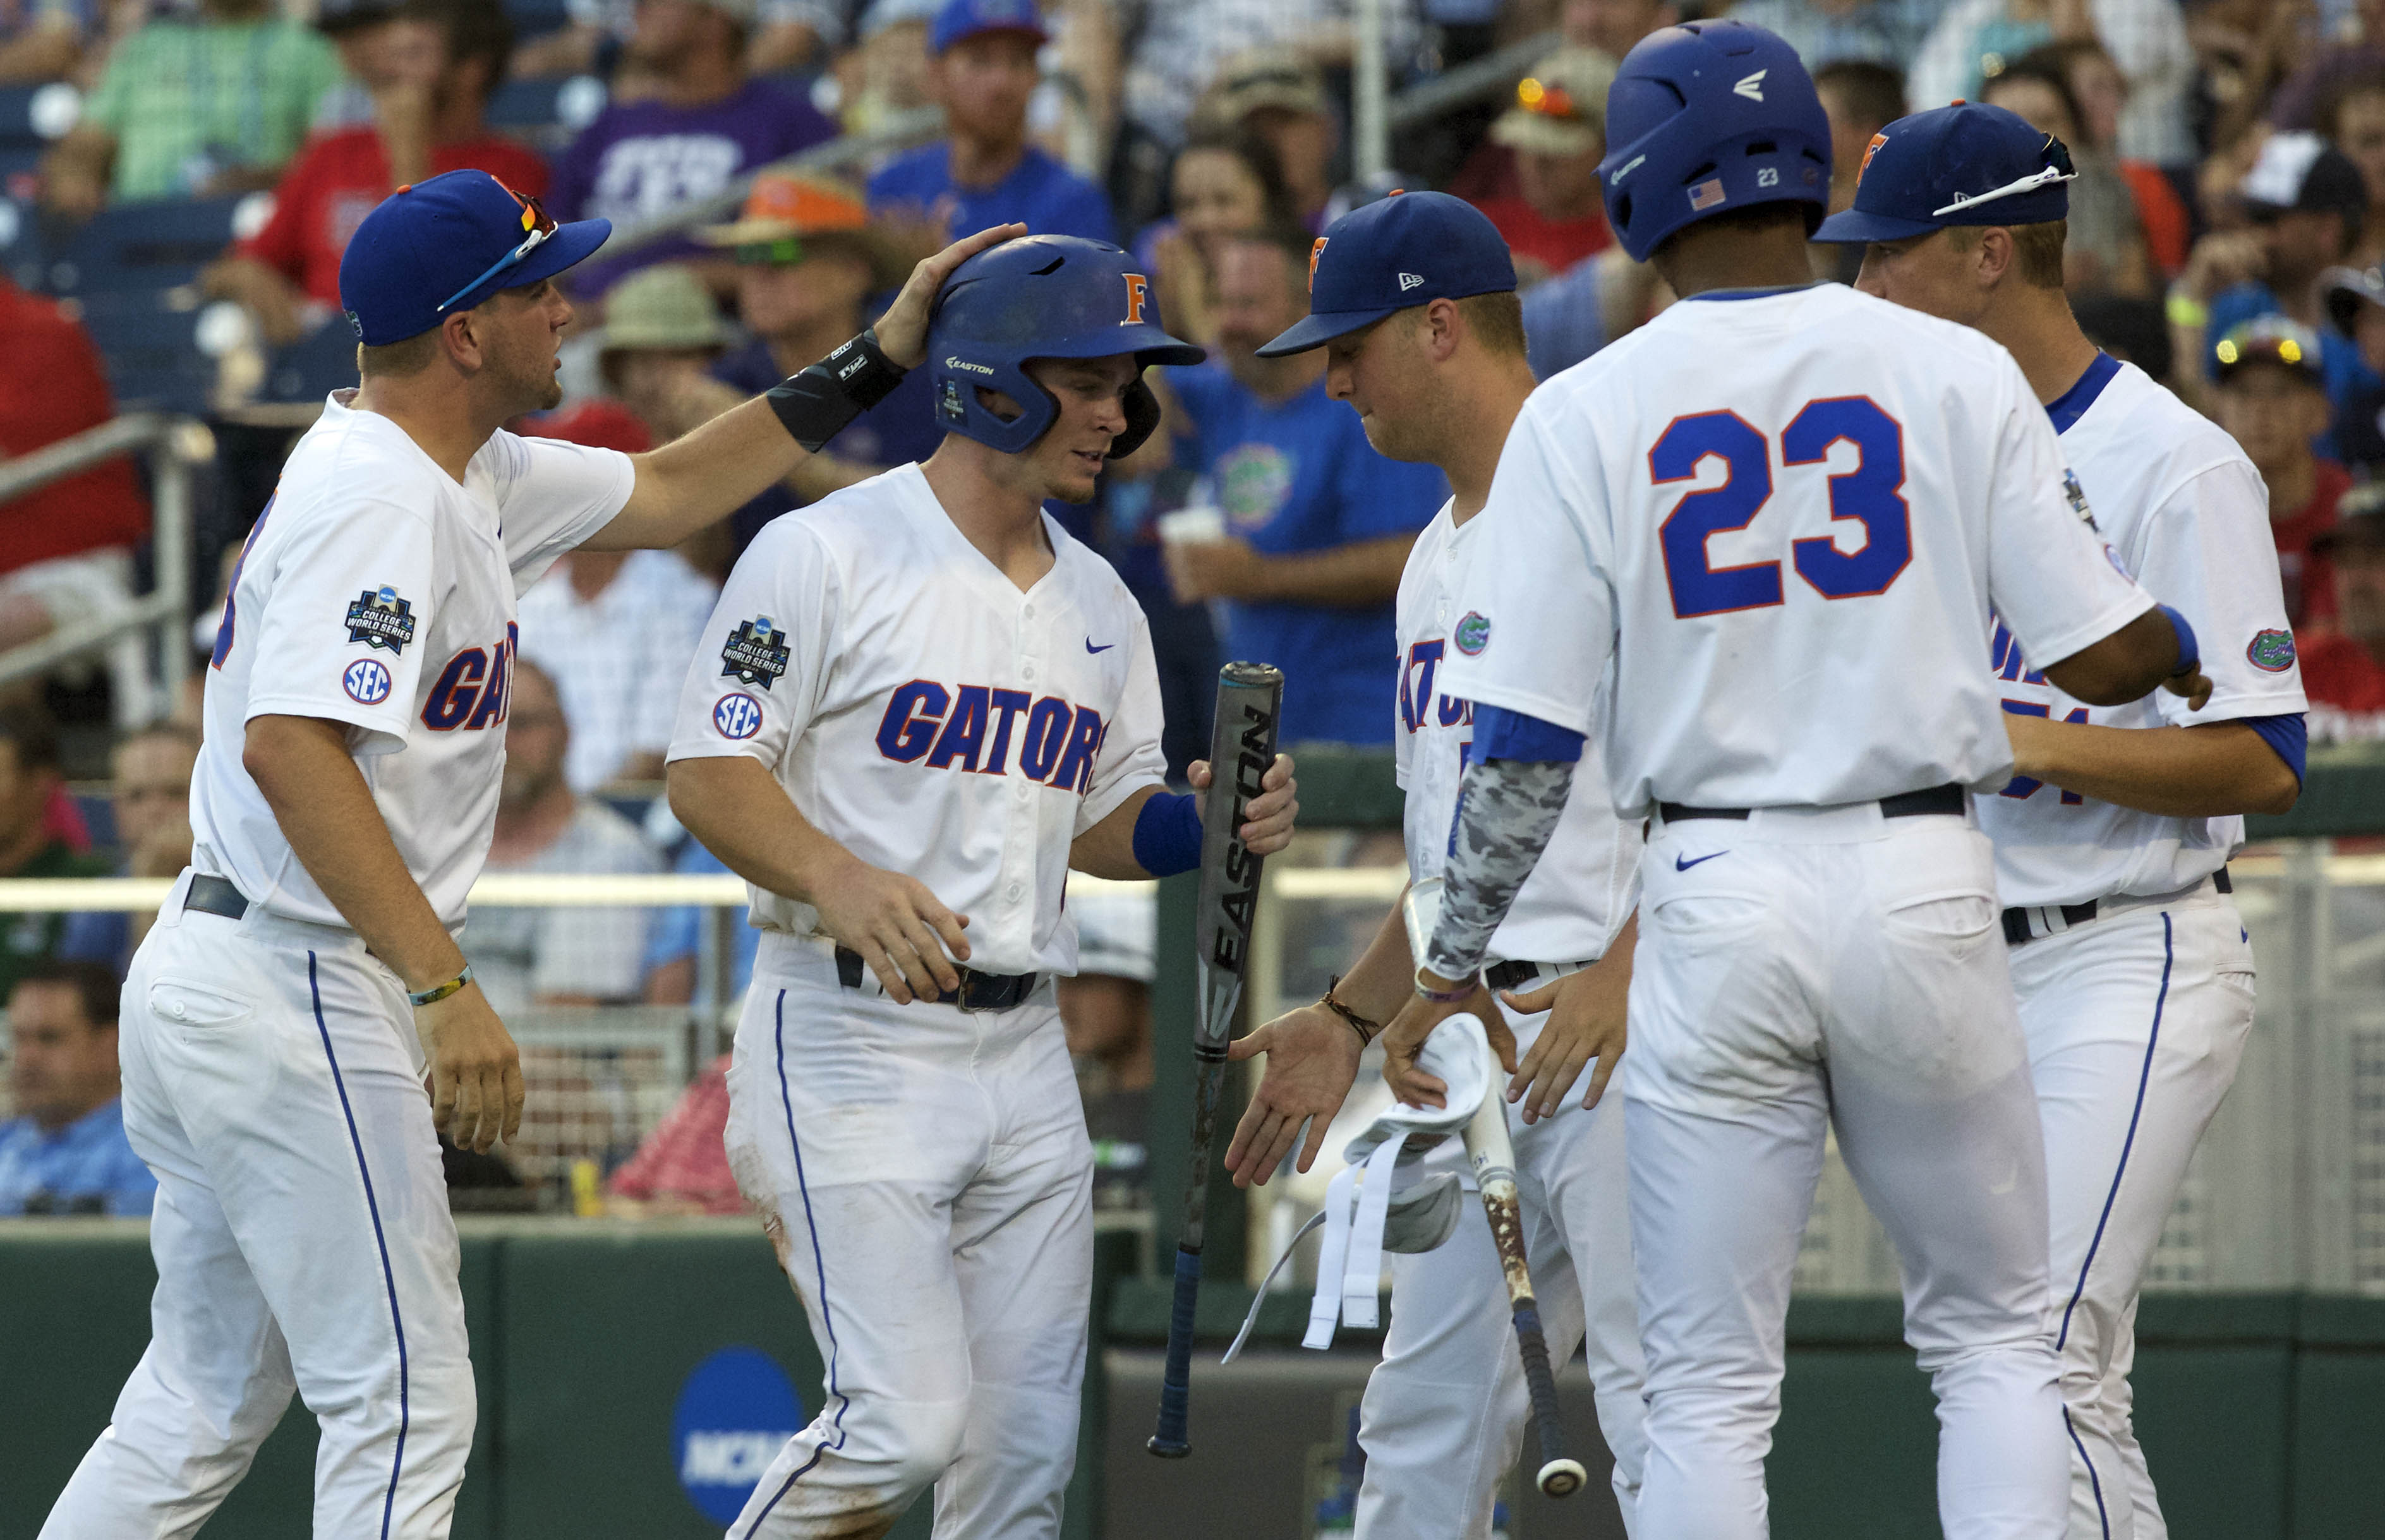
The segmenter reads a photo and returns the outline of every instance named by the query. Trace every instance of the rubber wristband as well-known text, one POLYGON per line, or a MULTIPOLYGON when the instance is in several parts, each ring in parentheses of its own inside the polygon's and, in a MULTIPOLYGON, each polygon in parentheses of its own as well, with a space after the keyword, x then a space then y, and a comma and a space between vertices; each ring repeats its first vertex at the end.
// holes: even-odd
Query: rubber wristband
POLYGON ((468 962, 458 975, 443 983, 423 991, 408 992, 408 1000, 413 1006, 419 1007, 435 1003, 459 991, 475 978, 471 965, 468 962))
POLYGON ((1147 799, 1139 812, 1132 834, 1132 852, 1136 863, 1154 876, 1166 877, 1195 869, 1201 859, 1203 826, 1200 811, 1192 794, 1159 794, 1147 799))
POLYGON ((784 428, 805 450, 816 453, 855 417, 885 399, 905 379, 908 371, 892 363, 880 350, 873 330, 865 330, 821 360, 771 389, 765 396, 784 428))
POLYGON ((1415 992, 1418 998, 1434 1003, 1448 1004, 1461 1003, 1471 998, 1479 985, 1479 979, 1469 979, 1450 990, 1438 990, 1427 985, 1423 977, 1424 969, 1418 968, 1415 980, 1415 992))
POLYGON ((2199 669, 2200 660, 2198 640, 2191 626, 2179 612, 2167 604, 2160 604, 2156 607, 2173 627, 2178 643, 2178 660, 2169 677, 2174 678, 2191 674, 2199 669))
POLYGON ((1342 979, 1342 975, 1330 975, 1328 988, 1317 1002, 1345 1020, 1356 1032, 1363 1047, 1370 1045, 1373 1037, 1382 1030, 1382 1025, 1362 1015, 1336 998, 1334 992, 1342 979))

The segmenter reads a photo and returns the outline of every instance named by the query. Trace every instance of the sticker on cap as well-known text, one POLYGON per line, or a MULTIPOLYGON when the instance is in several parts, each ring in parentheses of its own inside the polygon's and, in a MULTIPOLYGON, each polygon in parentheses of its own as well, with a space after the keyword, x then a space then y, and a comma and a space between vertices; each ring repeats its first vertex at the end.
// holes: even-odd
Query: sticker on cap
POLYGON ((1721 179, 1717 176, 1688 189, 1688 195, 1693 211, 1702 212, 1720 205, 1726 201, 1727 195, 1721 179))

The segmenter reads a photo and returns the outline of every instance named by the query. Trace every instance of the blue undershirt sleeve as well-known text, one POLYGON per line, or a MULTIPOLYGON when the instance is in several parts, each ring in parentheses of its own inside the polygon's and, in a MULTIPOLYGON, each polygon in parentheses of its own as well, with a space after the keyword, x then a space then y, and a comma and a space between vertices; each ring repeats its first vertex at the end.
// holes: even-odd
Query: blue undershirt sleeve
POLYGON ((1477 703, 1475 707, 1472 761, 1479 764, 1493 759, 1573 763, 1580 760, 1585 742, 1583 735, 1522 713, 1477 703))
POLYGON ((2306 721, 2304 713, 2240 719, 2259 734, 2293 773, 2299 784, 2304 780, 2307 745, 2306 721))

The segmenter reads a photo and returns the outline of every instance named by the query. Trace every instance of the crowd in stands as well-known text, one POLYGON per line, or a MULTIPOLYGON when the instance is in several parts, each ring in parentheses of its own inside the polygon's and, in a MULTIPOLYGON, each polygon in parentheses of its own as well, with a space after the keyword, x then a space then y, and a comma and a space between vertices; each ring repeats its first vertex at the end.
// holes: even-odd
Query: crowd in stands
MULTIPOLYGON (((952 236, 1001 221, 1120 242, 1142 257, 1169 328, 1211 348, 1207 365, 1167 373, 1168 430, 1108 473, 1093 503, 1052 513, 1112 561, 1150 615, 1175 770, 1201 752, 1217 664, 1230 654, 1290 664, 1285 739, 1380 748, 1392 731, 1392 602, 1407 547, 1448 493, 1438 473, 1391 458, 1330 391, 1324 353, 1264 359, 1258 345, 1305 312, 1311 241, 1335 214, 1390 189, 1353 181, 1351 0, 0 0, 0 88, 67 81, 81 108, 21 190, 58 229, 108 208, 267 189, 271 206, 199 275, 203 294, 238 302, 273 346, 339 328, 339 256, 364 213, 398 188, 456 168, 481 168, 562 218, 611 218, 617 249, 574 271, 567 404, 519 429, 631 451, 659 444, 814 360, 865 325, 914 262, 952 236), (602 82, 576 126, 492 127, 492 105, 511 82, 602 82)), ((1529 358, 1543 379, 1589 356, 1670 301, 1658 279, 1613 243, 1600 202, 1605 100, 1620 58, 1647 31, 1692 15, 1739 16, 1788 37, 1813 68, 1834 133, 1833 210, 1850 205, 1873 136, 1898 116, 1961 97, 2005 106, 2071 150, 2066 287, 2094 340, 2163 379, 2235 436, 2264 478, 2316 739, 2385 736, 2385 0, 1387 0, 1385 24, 1395 88, 1535 37, 1548 49, 1480 101, 1393 139, 1399 185, 1445 187, 1482 207, 1516 251, 1529 358)), ((620 794, 657 777, 680 682, 730 562, 767 520, 937 447, 923 370, 781 486, 678 552, 571 555, 526 596, 493 872, 719 872, 659 811, 637 823, 620 794)), ((73 967, 121 968, 140 923, 102 915, 13 918, 0 927, 0 986, 41 998, 18 1026, 16 1122, 0 1128, 0 1204, 130 1207, 102 1163, 74 1175, 103 1115, 102 1025, 73 967)), ((60 790, 56 738, 21 689, 0 692, 0 873, 170 875, 186 856, 190 736, 169 723, 117 743, 113 855, 95 853, 60 790)), ((701 912, 478 910, 466 945, 498 1006, 707 1002, 701 912)), ((126 602, 150 514, 141 482, 119 463, 0 506, 0 647, 126 602)), ((109 416, 104 362, 66 309, 0 279, 0 456, 19 455, 109 416)), ((1088 970, 1068 1011, 1123 1174, 1138 1168, 1135 1102, 1150 1081, 1145 919, 1089 917, 1088 970)), ((733 1206, 718 1149, 718 1067, 614 1185, 622 1205, 733 1206)), ((162 715, 133 647, 110 666, 119 730, 162 715)), ((1817 279, 1852 281, 1860 248, 1814 247, 1817 279)), ((728 984, 741 989, 753 948, 741 929, 728 984)), ((235 540, 257 508, 230 506, 219 535, 235 540)))

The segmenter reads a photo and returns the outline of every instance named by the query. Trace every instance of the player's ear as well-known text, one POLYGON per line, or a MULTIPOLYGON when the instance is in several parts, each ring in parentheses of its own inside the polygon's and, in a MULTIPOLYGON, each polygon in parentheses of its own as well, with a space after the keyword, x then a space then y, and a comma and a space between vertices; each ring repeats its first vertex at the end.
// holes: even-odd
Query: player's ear
POLYGON ((1426 308, 1424 331, 1428 347, 1435 363, 1444 361, 1455 352, 1464 327, 1462 314, 1456 302, 1444 297, 1432 300, 1426 308))
POLYGON ((449 314, 443 321, 440 330, 442 349, 447 358, 468 372, 479 369, 486 362, 482 337, 477 327, 479 317, 475 310, 449 314))
POLYGON ((1980 287, 1991 287, 2002 279, 2012 267, 2017 256, 2017 248, 2011 230, 2003 227, 1989 227, 1982 230, 1977 246, 1974 271, 1980 287))

